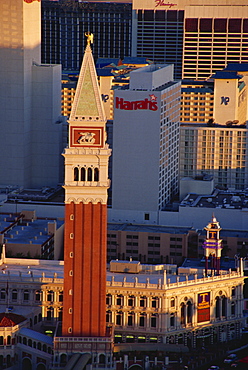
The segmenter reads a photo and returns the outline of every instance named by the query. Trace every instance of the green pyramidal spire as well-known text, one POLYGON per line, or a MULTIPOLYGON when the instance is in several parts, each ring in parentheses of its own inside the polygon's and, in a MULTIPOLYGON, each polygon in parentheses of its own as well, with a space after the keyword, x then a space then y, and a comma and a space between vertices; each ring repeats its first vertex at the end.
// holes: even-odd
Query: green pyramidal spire
POLYGON ((77 86, 70 117, 70 120, 75 120, 83 121, 81 120, 101 121, 105 120, 105 116, 101 98, 97 78, 94 62, 90 45, 88 44, 86 47, 84 56, 81 68, 77 86))

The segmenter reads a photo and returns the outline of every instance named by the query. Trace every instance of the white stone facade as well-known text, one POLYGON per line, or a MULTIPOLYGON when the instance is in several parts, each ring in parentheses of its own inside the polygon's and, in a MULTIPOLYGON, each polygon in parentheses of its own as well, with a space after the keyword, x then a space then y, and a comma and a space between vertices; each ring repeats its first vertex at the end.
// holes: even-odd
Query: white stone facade
POLYGON ((178 191, 178 163, 180 96, 180 83, 173 81, 173 71, 172 66, 152 65, 130 73, 130 89, 115 89, 115 108, 113 130, 113 209, 155 211, 163 208, 178 191))

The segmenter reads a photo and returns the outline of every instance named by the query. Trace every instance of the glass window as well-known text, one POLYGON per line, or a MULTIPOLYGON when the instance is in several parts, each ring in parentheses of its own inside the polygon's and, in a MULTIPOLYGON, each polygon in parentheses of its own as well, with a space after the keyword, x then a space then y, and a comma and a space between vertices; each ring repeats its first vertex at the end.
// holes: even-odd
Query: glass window
POLYGON ((29 291, 28 290, 24 290, 23 297, 24 301, 28 301, 29 299, 29 291))
POLYGON ((18 290, 14 289, 12 291, 12 299, 13 301, 17 300, 17 291, 18 290))
POLYGON ((200 19, 200 31, 203 32, 212 32, 212 19, 210 18, 202 18, 204 19, 200 19))
POLYGON ((226 32, 227 26, 227 19, 216 18, 215 20, 214 18, 214 32, 226 32))
POLYGON ((197 32, 198 30, 198 19, 196 18, 188 18, 187 20, 186 18, 185 25, 185 31, 188 32, 197 32))

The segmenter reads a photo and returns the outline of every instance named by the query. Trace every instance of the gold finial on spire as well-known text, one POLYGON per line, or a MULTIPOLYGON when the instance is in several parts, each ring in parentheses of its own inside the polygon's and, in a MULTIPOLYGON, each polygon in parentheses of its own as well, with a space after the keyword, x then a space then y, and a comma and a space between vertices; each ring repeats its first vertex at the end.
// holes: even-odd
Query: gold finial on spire
POLYGON ((93 43, 93 37, 94 37, 92 33, 88 32, 85 32, 85 36, 87 37, 87 45, 91 45, 89 44, 93 43))

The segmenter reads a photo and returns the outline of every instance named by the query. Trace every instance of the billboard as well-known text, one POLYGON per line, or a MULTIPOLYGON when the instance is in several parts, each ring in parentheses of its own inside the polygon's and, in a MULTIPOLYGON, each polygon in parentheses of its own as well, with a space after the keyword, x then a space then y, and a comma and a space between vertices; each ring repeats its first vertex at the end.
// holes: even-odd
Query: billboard
POLYGON ((198 323, 208 321, 210 321, 210 292, 204 292, 198 294, 197 309, 197 321, 198 323))

